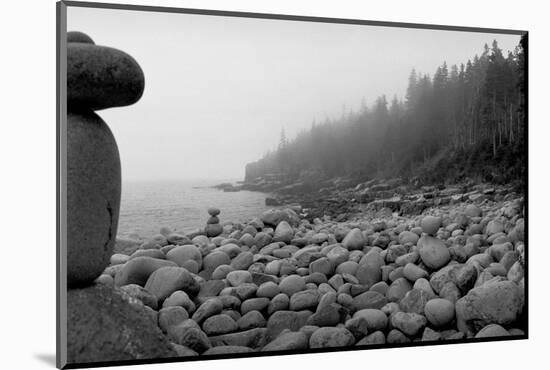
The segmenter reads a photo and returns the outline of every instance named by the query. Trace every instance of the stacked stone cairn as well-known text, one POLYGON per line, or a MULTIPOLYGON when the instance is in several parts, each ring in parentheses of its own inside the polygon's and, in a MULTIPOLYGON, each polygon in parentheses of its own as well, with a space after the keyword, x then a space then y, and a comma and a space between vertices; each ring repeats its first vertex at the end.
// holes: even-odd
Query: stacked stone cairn
MULTIPOLYGON (((467 202, 430 208, 422 215, 408 218, 385 212, 383 217, 366 220, 366 215, 359 215, 352 221, 336 222, 329 217, 309 221, 298 216, 298 208, 274 209, 244 223, 224 222, 221 234, 214 236, 173 232, 163 227, 162 233, 144 241, 135 241, 135 252, 127 254, 116 253, 98 281, 126 292, 146 307, 179 356, 189 356, 288 350, 299 351, 316 348, 382 345, 422 341, 435 343, 474 338, 524 336, 526 325, 524 307, 524 210, 522 196, 511 194, 498 201, 467 202)), ((209 214, 217 218, 219 210, 209 214)))
POLYGON ((67 37, 67 275, 68 292, 67 297, 67 363, 82 363, 100 361, 129 360, 139 358, 162 357, 175 355, 164 336, 143 305, 122 292, 94 282, 109 264, 115 243, 119 215, 121 182, 120 160, 116 142, 108 126, 94 111, 133 104, 140 98, 144 89, 144 75, 138 64, 131 56, 117 49, 96 45, 88 35, 80 32, 68 32, 67 37))
POLYGON ((212 207, 208 209, 208 214, 209 212, 210 218, 207 220, 207 224, 205 228, 205 233, 207 237, 216 237, 223 233, 223 228, 218 217, 219 213, 220 215, 220 210, 217 208, 212 207))

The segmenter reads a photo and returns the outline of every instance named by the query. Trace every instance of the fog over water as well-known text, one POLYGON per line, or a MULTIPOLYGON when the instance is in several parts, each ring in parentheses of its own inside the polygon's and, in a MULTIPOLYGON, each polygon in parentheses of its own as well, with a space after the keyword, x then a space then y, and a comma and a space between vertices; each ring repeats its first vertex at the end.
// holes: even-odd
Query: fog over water
POLYGON ((130 180, 168 180, 225 179, 244 178, 244 164, 258 159, 269 149, 276 148, 282 127, 290 139, 301 130, 309 128, 313 120, 322 121, 326 117, 340 117, 344 108, 358 110, 363 97, 369 105, 380 95, 404 97, 408 77, 413 66, 418 72, 432 74, 444 60, 450 65, 462 63, 482 52, 484 44, 496 39, 505 54, 517 45, 520 36, 509 35, 288 21, 68 7, 68 30, 78 30, 89 34, 97 44, 118 48, 132 55, 145 71, 146 83, 144 95, 136 105, 97 112, 111 127, 118 143, 121 157, 123 182, 130 180))

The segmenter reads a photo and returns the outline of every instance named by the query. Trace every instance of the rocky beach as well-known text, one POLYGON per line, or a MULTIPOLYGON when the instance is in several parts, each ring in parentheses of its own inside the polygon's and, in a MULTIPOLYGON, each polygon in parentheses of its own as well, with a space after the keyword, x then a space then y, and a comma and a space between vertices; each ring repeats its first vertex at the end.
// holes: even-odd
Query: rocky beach
MULTIPOLYGON (((426 199, 423 209, 416 215, 403 214, 386 202, 375 201, 363 211, 347 216, 348 220, 340 222, 329 216, 308 220, 299 206, 269 210, 245 223, 223 222, 223 210, 209 208, 210 218, 203 231, 185 235, 165 228, 149 240, 119 240, 107 268, 96 280, 94 289, 110 289, 128 303, 141 320, 140 329, 158 338, 154 352, 158 356, 189 356, 342 347, 405 343, 422 341, 435 342, 502 336, 523 337, 526 329, 524 306, 524 201, 522 196, 502 187, 479 187, 464 194, 454 190, 438 191, 426 199)), ((122 352, 115 359, 133 357, 122 352)))
POLYGON ((349 348, 421 342, 438 343, 484 338, 525 338, 527 329, 525 203, 523 186, 467 180, 458 184, 423 184, 415 178, 373 179, 362 181, 339 177, 320 179, 305 170, 301 181, 290 182, 265 174, 237 185, 223 184, 216 187, 226 192, 251 191, 270 192, 265 204, 274 207, 243 222, 223 217, 233 211, 214 204, 203 212, 209 216, 205 225, 190 233, 163 225, 154 236, 117 238, 121 193, 121 167, 117 143, 107 124, 94 111, 131 105, 140 99, 146 82, 142 69, 130 55, 110 47, 96 45, 90 37, 80 32, 68 32, 67 45, 68 64, 67 79, 67 257, 66 294, 67 319, 67 360, 68 364, 264 352, 292 351, 301 352, 311 349, 349 348))

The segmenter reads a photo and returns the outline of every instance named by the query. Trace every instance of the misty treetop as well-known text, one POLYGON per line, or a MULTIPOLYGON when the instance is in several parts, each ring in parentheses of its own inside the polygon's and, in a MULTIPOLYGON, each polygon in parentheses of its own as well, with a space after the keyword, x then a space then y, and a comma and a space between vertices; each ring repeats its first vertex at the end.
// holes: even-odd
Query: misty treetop
POLYGON ((432 76, 411 70, 404 102, 396 97, 389 102, 383 94, 369 107, 363 102, 358 112, 343 112, 341 118, 312 124, 311 128, 300 133, 292 140, 288 140, 283 130, 278 148, 265 154, 261 159, 247 165, 245 181, 250 181, 271 174, 288 181, 314 181, 318 178, 345 176, 361 179, 388 176, 423 176, 426 181, 459 180, 469 177, 482 177, 482 180, 499 181, 520 180, 524 173, 525 114, 524 79, 526 38, 524 37, 514 51, 505 56, 495 41, 478 55, 464 64, 449 66, 444 62, 432 76))

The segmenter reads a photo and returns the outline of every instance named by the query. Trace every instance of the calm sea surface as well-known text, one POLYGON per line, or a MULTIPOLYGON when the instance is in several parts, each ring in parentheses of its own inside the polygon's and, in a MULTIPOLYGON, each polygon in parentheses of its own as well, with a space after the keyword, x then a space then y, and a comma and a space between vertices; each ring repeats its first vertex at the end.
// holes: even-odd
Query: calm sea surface
POLYGON ((209 216, 207 212, 208 208, 213 206, 221 209, 220 222, 229 221, 245 221, 250 218, 259 216, 266 209, 265 200, 267 194, 258 192, 243 191, 237 192, 226 192, 208 187, 225 181, 192 182, 180 181, 161 181, 139 182, 123 182, 122 187, 121 206, 118 230, 118 237, 126 237, 130 234, 136 233, 141 237, 149 237, 159 233, 161 226, 167 226, 173 230, 189 232, 204 227, 209 216))

